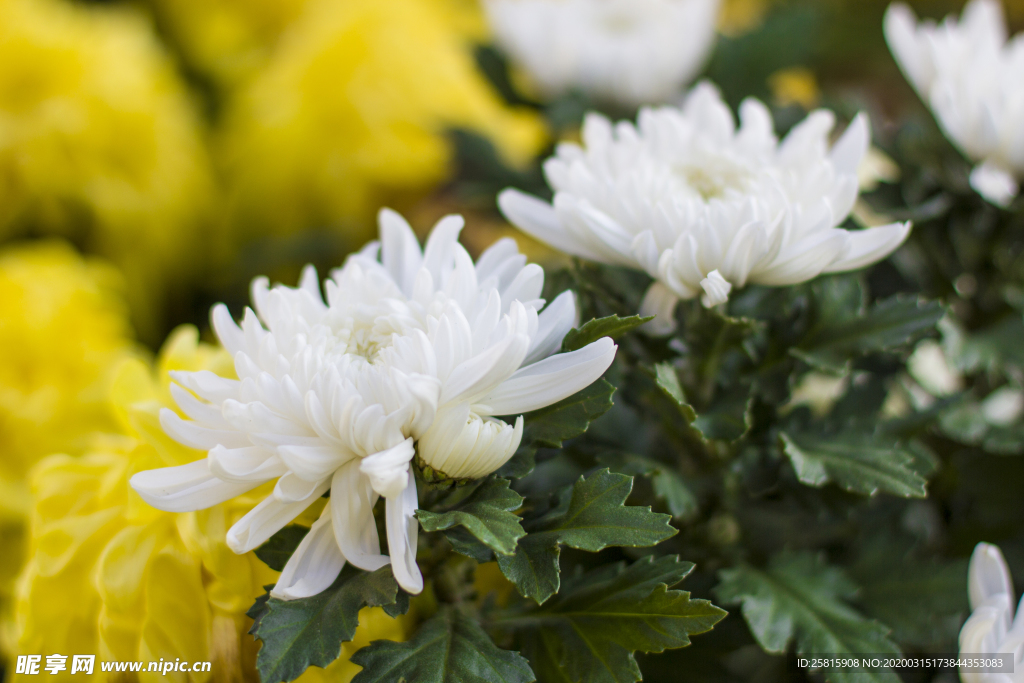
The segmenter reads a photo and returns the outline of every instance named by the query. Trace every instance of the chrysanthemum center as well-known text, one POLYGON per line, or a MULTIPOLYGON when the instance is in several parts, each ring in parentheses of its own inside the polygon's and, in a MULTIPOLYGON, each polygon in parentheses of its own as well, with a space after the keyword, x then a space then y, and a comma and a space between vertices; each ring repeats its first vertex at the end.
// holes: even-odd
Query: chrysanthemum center
POLYGON ((631 33, 635 31, 638 25, 638 18, 634 12, 626 11, 615 11, 611 10, 603 13, 599 20, 601 27, 606 33, 614 35, 623 35, 631 33))
POLYGON ((697 163, 680 164, 673 167, 674 174, 705 201, 723 197, 730 189, 740 193, 747 190, 752 179, 750 171, 741 165, 726 159, 717 160, 702 160, 697 163))
POLYGON ((385 315, 373 315, 347 320, 344 326, 347 330, 347 343, 345 349, 345 353, 361 357, 371 364, 380 361, 382 352, 394 345, 394 335, 406 336, 411 332, 411 328, 417 327, 405 316, 383 314, 385 315))

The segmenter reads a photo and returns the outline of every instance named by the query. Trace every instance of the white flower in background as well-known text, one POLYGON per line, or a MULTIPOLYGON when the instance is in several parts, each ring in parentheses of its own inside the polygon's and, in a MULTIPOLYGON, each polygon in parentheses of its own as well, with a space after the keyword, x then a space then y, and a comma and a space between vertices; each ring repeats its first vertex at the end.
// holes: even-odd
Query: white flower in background
POLYGON ((938 25, 930 21, 918 23, 911 9, 903 4, 891 5, 885 19, 885 34, 892 53, 907 78, 931 109, 945 134, 976 166, 970 177, 973 188, 994 204, 1006 206, 1018 193, 1018 180, 1024 175, 1024 33, 1008 41, 1006 24, 998 0, 972 0, 965 8, 959 23, 951 16, 938 25))
POLYGON ((908 359, 907 364, 909 374, 918 384, 933 396, 939 397, 951 395, 962 389, 964 382, 963 375, 949 363, 942 345, 934 340, 925 340, 918 344, 915 350, 908 359))
POLYGON ((1014 662, 1014 673, 978 672, 961 672, 960 676, 963 683, 1014 683, 1021 680, 1024 673, 1024 601, 1017 609, 1014 617, 1015 602, 1012 581, 1007 565, 998 547, 985 543, 978 543, 969 563, 968 584, 969 600, 972 613, 962 628, 959 638, 960 652, 964 654, 987 655, 1002 653, 1012 653, 1014 662))
POLYGON ((868 119, 859 115, 830 151, 828 141, 835 119, 829 111, 814 111, 780 143, 775 137, 770 113, 761 102, 749 98, 740 107, 740 129, 714 86, 703 83, 694 88, 681 109, 670 107, 641 110, 636 126, 626 121, 615 125, 596 113, 587 116, 582 132, 583 146, 563 143, 543 168, 555 195, 553 205, 511 189, 498 196, 501 210, 514 225, 561 251, 598 262, 643 269, 656 280, 646 294, 641 313, 658 316, 648 329, 653 333, 670 333, 674 327, 675 303, 701 295, 706 307, 726 302, 732 289, 748 284, 792 285, 823 274, 858 269, 887 256, 905 240, 911 226, 898 223, 855 232, 836 228, 850 212, 858 196, 857 169, 869 145, 868 119))
POLYGON ((671 101, 695 77, 705 64, 714 43, 719 0, 485 0, 484 4, 496 41, 532 78, 545 96, 551 97, 577 88, 594 98, 630 106, 671 101))
POLYGON ((385 210, 380 214, 380 239, 353 256, 327 280, 325 304, 315 270, 308 267, 298 288, 274 286, 261 277, 252 286, 253 304, 238 327, 222 304, 212 309, 212 324, 223 346, 234 355, 238 380, 204 372, 173 372, 172 394, 187 419, 168 409, 160 415, 164 430, 182 444, 209 452, 207 458, 182 466, 141 472, 131 479, 132 487, 155 508, 177 512, 208 508, 276 478, 274 491, 227 532, 228 545, 239 554, 256 548, 330 489, 331 497, 321 516, 288 562, 272 594, 285 599, 314 595, 330 585, 347 562, 370 572, 390 562, 397 581, 407 592, 418 593, 424 585, 415 560, 417 541, 417 488, 409 465, 415 455, 432 468, 452 478, 479 478, 496 470, 512 456, 522 437, 522 416, 511 425, 492 417, 534 411, 575 393, 599 378, 612 361, 617 347, 606 337, 574 352, 554 355, 576 320, 574 296, 567 291, 544 308, 542 268, 526 262, 512 239, 501 240, 485 251, 475 265, 457 239, 464 220, 454 215, 439 221, 422 251, 411 229, 398 214, 385 210), (386 526, 390 557, 381 554, 372 510, 380 495, 386 497, 386 526))

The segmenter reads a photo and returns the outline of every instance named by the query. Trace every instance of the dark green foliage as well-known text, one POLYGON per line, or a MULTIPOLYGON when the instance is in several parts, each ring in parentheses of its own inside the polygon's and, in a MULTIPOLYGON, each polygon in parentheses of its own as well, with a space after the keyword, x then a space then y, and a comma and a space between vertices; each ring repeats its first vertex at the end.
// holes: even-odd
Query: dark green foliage
POLYGON ((523 498, 509 487, 509 480, 491 477, 464 496, 458 496, 456 500, 446 500, 443 511, 419 511, 418 517, 423 529, 427 532, 445 530, 458 526, 462 527, 490 549, 501 555, 509 555, 515 551, 518 540, 525 535, 518 517, 511 512, 522 506, 523 498))
POLYGON ((497 558, 502 571, 515 585, 521 595, 542 604, 558 591, 560 581, 559 558, 561 545, 594 553, 611 546, 646 547, 655 545, 677 533, 670 525, 668 516, 652 513, 650 509, 623 505, 632 488, 632 478, 605 469, 575 483, 564 510, 559 507, 528 524, 528 533, 520 542, 513 556, 497 558))
MULTIPOLYGON (((716 590, 717 597, 725 604, 741 604, 743 615, 759 644, 768 652, 781 653, 794 641, 797 654, 834 653, 838 655, 864 653, 899 654, 897 646, 887 638, 889 630, 885 625, 867 619, 849 606, 846 601, 853 597, 857 588, 838 568, 827 566, 821 557, 806 553, 798 554, 785 553, 773 558, 768 567, 761 570, 745 564, 720 572, 721 581, 716 590)), ((892 671, 852 673, 839 669, 828 669, 829 679, 840 683, 860 680, 883 681, 900 681, 892 671)))
POLYGON ((423 683, 477 683, 481 681, 496 683, 530 683, 536 679, 525 659, 517 653, 498 648, 474 620, 453 608, 445 608, 423 624, 413 638, 403 643, 381 640, 359 650, 351 660, 364 668, 354 679, 353 683, 392 683, 396 681, 423 683))
POLYGON ((332 586, 316 596, 287 601, 271 597, 257 603, 248 615, 255 620, 251 633, 263 643, 257 658, 257 668, 264 683, 294 680, 310 666, 325 667, 339 656, 341 645, 353 638, 358 622, 358 611, 365 606, 396 605, 400 592, 388 566, 371 573, 359 570, 347 565, 332 586))
POLYGON ((297 525, 288 525, 277 532, 266 542, 254 551, 257 557, 276 571, 282 571, 289 558, 310 529, 297 525))
POLYGON ((858 430, 850 430, 839 434, 780 433, 783 450, 792 463, 801 482, 813 486, 821 486, 832 481, 846 490, 871 495, 881 491, 905 497, 925 497, 925 479, 914 470, 915 460, 911 453, 897 445, 894 438, 858 430))
POLYGON ((541 680, 604 683, 631 683, 642 679, 633 656, 633 652, 659 652, 689 645, 691 635, 706 632, 725 616, 725 612, 704 600, 691 600, 687 592, 669 589, 692 571, 692 564, 680 561, 675 557, 646 558, 627 566, 615 564, 567 579, 556 597, 541 606, 527 606, 509 611, 496 619, 494 624, 516 631, 517 640, 541 680))
POLYGON ((635 315, 621 319, 617 314, 603 318, 591 320, 577 329, 570 330, 563 339, 562 350, 567 351, 577 350, 604 337, 616 338, 652 319, 635 315))

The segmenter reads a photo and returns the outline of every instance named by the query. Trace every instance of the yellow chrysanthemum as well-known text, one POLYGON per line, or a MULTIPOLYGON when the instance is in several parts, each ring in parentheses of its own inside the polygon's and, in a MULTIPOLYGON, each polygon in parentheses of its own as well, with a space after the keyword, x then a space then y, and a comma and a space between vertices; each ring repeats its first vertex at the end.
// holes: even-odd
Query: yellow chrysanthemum
POLYGON ((223 87, 234 85, 263 64, 283 31, 301 15, 308 0, 151 0, 156 15, 191 66, 223 87))
MULTIPOLYGON (((232 360, 225 351, 199 344, 196 329, 185 326, 170 336, 154 374, 142 361, 130 360, 121 365, 111 393, 111 407, 120 433, 97 438, 92 451, 79 458, 56 454, 40 463, 31 478, 34 505, 28 562, 18 584, 17 609, 20 654, 95 653, 101 661, 212 661, 211 674, 200 675, 169 672, 170 680, 255 680, 256 645, 247 633, 250 622, 244 614, 266 585, 274 583, 277 575, 251 553, 237 556, 225 545, 226 530, 268 491, 260 490, 206 510, 183 514, 163 513, 145 504, 127 485, 135 471, 192 462, 202 455, 170 440, 159 426, 159 408, 173 405, 169 392, 169 370, 210 370, 227 377, 232 374, 232 360)), ((357 640, 347 649, 376 638, 404 638, 403 623, 369 610, 362 614, 357 640)), ((164 680, 163 674, 143 671, 137 675, 141 682, 164 680)), ((353 665, 342 660, 330 668, 348 676, 353 665)))
POLYGON ((111 259, 124 271, 129 285, 128 295, 136 321, 153 334, 160 292, 168 278, 180 278, 196 260, 194 251, 211 196, 213 179, 192 101, 144 18, 125 9, 74 4, 60 0, 0 0, 0 234, 59 234, 111 259))
POLYGON ((101 262, 83 259, 64 243, 50 242, 8 247, 0 253, 0 357, 0 442, 0 543, 5 550, 0 555, 0 648, 8 652, 12 638, 11 605, 14 581, 23 561, 24 532, 30 505, 26 474, 35 462, 53 451, 80 453, 90 434, 114 427, 105 403, 114 367, 133 351, 120 275, 101 262))
MULTIPOLYGON (((33 464, 42 457, 52 452, 81 452, 90 433, 110 430, 114 425, 107 408, 107 397, 115 365, 133 350, 121 278, 115 270, 101 262, 83 259, 64 243, 48 242, 9 247, 0 253, 0 357, 0 436, 4 456, 0 460, 0 490, 15 491, 33 464)), ((22 517, 28 509, 17 504, 27 498, 27 487, 17 495, 0 495, 0 510, 22 517)))
POLYGON ((467 128, 490 138, 510 162, 525 162, 543 143, 545 132, 536 115, 507 109, 477 70, 467 35, 473 28, 452 19, 458 13, 452 0, 353 0, 342 2, 310 0, 301 18, 285 32, 267 66, 235 100, 229 111, 223 149, 235 224, 284 234, 310 227, 343 226, 357 231, 349 237, 353 248, 364 242, 372 217, 381 205, 405 203, 409 195, 429 190, 449 175, 452 150, 444 132, 453 127, 467 128))
MULTIPOLYGON (((310 0, 149 0, 159 21, 191 67, 222 87, 230 88, 253 74, 268 60, 277 41, 286 30, 301 17, 310 0)), ((429 0, 443 16, 445 22, 471 39, 483 41, 487 34, 486 24, 477 0, 429 0)))

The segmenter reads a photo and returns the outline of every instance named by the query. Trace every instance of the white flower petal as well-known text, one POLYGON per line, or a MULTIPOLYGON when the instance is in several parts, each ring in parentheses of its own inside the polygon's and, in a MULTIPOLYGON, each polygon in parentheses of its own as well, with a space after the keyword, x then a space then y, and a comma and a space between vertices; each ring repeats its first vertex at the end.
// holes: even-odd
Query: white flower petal
POLYGON ((415 453, 413 438, 408 438, 396 446, 369 456, 362 459, 359 465, 360 472, 367 476, 374 491, 388 498, 398 496, 400 491, 406 488, 408 481, 412 478, 409 472, 409 464, 415 453))
POLYGON ((604 337, 579 350, 555 355, 519 370, 479 402, 487 407, 490 415, 514 415, 529 412, 554 403, 574 394, 596 381, 612 363, 617 347, 610 338, 604 337))
POLYGON ((577 313, 574 294, 569 290, 561 294, 539 314, 539 322, 537 331, 532 340, 523 364, 525 366, 547 357, 558 351, 566 334, 577 324, 577 313))
POLYGON ((906 239, 910 232, 911 224, 907 222, 875 227, 859 231, 848 231, 849 243, 847 249, 840 258, 821 272, 827 273, 835 273, 858 269, 876 262, 894 252, 906 239))
POLYGON ((414 233, 404 217, 389 209, 381 209, 378 218, 381 236, 381 260, 384 267, 390 274, 400 290, 408 296, 412 294, 412 287, 423 260, 422 251, 414 233))
POLYGON ((361 472, 357 460, 346 464, 335 472, 331 484, 333 526, 336 543, 347 560, 355 566, 366 571, 374 571, 389 562, 389 558, 380 553, 380 543, 373 515, 373 508, 379 496, 373 489, 367 479, 361 472))
POLYGON ((224 304, 218 304, 211 309, 211 324, 222 346, 233 356, 245 348, 245 338, 241 329, 232 318, 228 309, 224 304))
POLYGON ((453 269, 458 237, 465 223, 461 215, 449 215, 441 219, 431 232, 424 250, 423 268, 427 270, 431 275, 435 284, 439 287, 444 287, 448 273, 453 269))
POLYGON ((279 501, 273 496, 269 496, 256 506, 240 519, 229 529, 226 539, 228 547, 236 553, 241 554, 259 547, 278 531, 293 520, 328 490, 331 480, 325 480, 315 487, 308 497, 300 501, 285 503, 279 501))
POLYGON ((840 138, 833 147, 830 156, 833 165, 837 172, 848 175, 855 175, 861 162, 869 147, 871 137, 868 117, 862 113, 857 115, 840 138))
POLYGON ((209 450, 207 459, 211 473, 222 481, 239 483, 250 482, 260 483, 279 477, 288 471, 286 465, 272 450, 253 446, 244 448, 229 449, 222 446, 217 446, 209 450))
POLYGON ((512 334, 473 357, 458 365, 452 372, 441 393, 440 402, 442 404, 471 400, 483 392, 487 391, 515 373, 524 361, 529 344, 529 338, 521 334, 512 334))
POLYGON ((386 497, 386 524, 391 566, 397 582, 406 592, 415 595, 423 591, 423 577, 416 563, 416 555, 419 524, 415 517, 418 501, 415 478, 410 476, 405 487, 396 496, 386 497))
POLYGON ((227 429, 223 430, 213 429, 201 426, 191 421, 185 421, 170 409, 164 408, 160 412, 160 423, 165 432, 173 439, 184 446, 205 451, 219 445, 229 448, 241 448, 253 445, 242 432, 227 429))
POLYGON ((1019 184, 1013 175, 996 165, 986 162, 975 167, 969 176, 970 186, 989 202, 1002 208, 1007 208, 1020 191, 1019 184))
POLYGON ((755 283, 773 286, 781 286, 794 284, 812 279, 820 274, 849 248, 850 240, 849 232, 844 230, 833 230, 827 233, 814 234, 802 242, 783 250, 767 270, 758 273, 750 279, 755 283))
POLYGON ((467 404, 446 407, 439 413, 434 423, 417 444, 417 453, 424 462, 450 478, 465 479, 479 478, 497 470, 508 461, 519 447, 522 438, 523 420, 519 417, 514 425, 490 418, 485 419, 471 413, 467 404))
POLYGON ((233 482, 221 481, 210 472, 207 460, 203 459, 184 465, 139 472, 132 476, 129 482, 132 488, 149 504, 158 509, 170 512, 187 512, 206 508, 218 504, 247 492, 261 483, 260 481, 233 482))
POLYGON ((309 597, 318 594, 330 586, 337 578, 345 564, 345 559, 335 541, 332 522, 332 499, 326 505, 320 516, 300 543, 287 562, 276 584, 270 593, 271 597, 286 600, 309 597))
POLYGON ((680 91, 702 68, 714 43, 719 0, 485 0, 483 4, 497 42, 549 99, 571 90, 583 91, 593 100, 617 103, 623 107, 634 108, 639 105, 665 102, 678 97, 680 91))
POLYGON ((1012 605, 1014 595, 1012 581, 1008 568, 999 548, 991 544, 985 543, 979 543, 973 552, 969 566, 968 579, 968 591, 972 610, 988 602, 994 595, 1008 595, 1012 605))
POLYGON ((315 482, 331 475, 344 464, 357 457, 353 452, 343 450, 337 446, 327 444, 314 446, 281 445, 277 450, 284 465, 299 478, 309 482, 315 482))
POLYGON ((173 399, 182 411, 192 420, 203 423, 205 426, 217 429, 231 429, 230 425, 224 420, 221 410, 215 404, 201 401, 193 394, 177 384, 172 383, 169 388, 173 399))
POLYGON ((572 239, 565 231, 557 217, 554 208, 548 203, 514 189, 506 189, 498 195, 498 204, 502 213, 509 222, 536 239, 546 243, 565 253, 597 261, 601 260, 597 252, 584 243, 572 239))
POLYGON ((195 372, 171 371, 169 375, 173 381, 188 389, 207 401, 218 404, 230 398, 234 398, 238 396, 241 383, 239 380, 224 378, 209 371, 204 370, 195 372))
POLYGON ((641 304, 639 314, 643 317, 655 316, 653 319, 644 324, 643 329, 652 336, 666 336, 672 333, 676 328, 675 310, 680 300, 679 296, 660 282, 655 282, 647 290, 641 304))
POLYGON ((718 270, 714 270, 700 283, 706 294, 702 298, 702 302, 704 306, 710 308, 725 303, 728 299, 732 286, 729 282, 722 277, 718 270))

